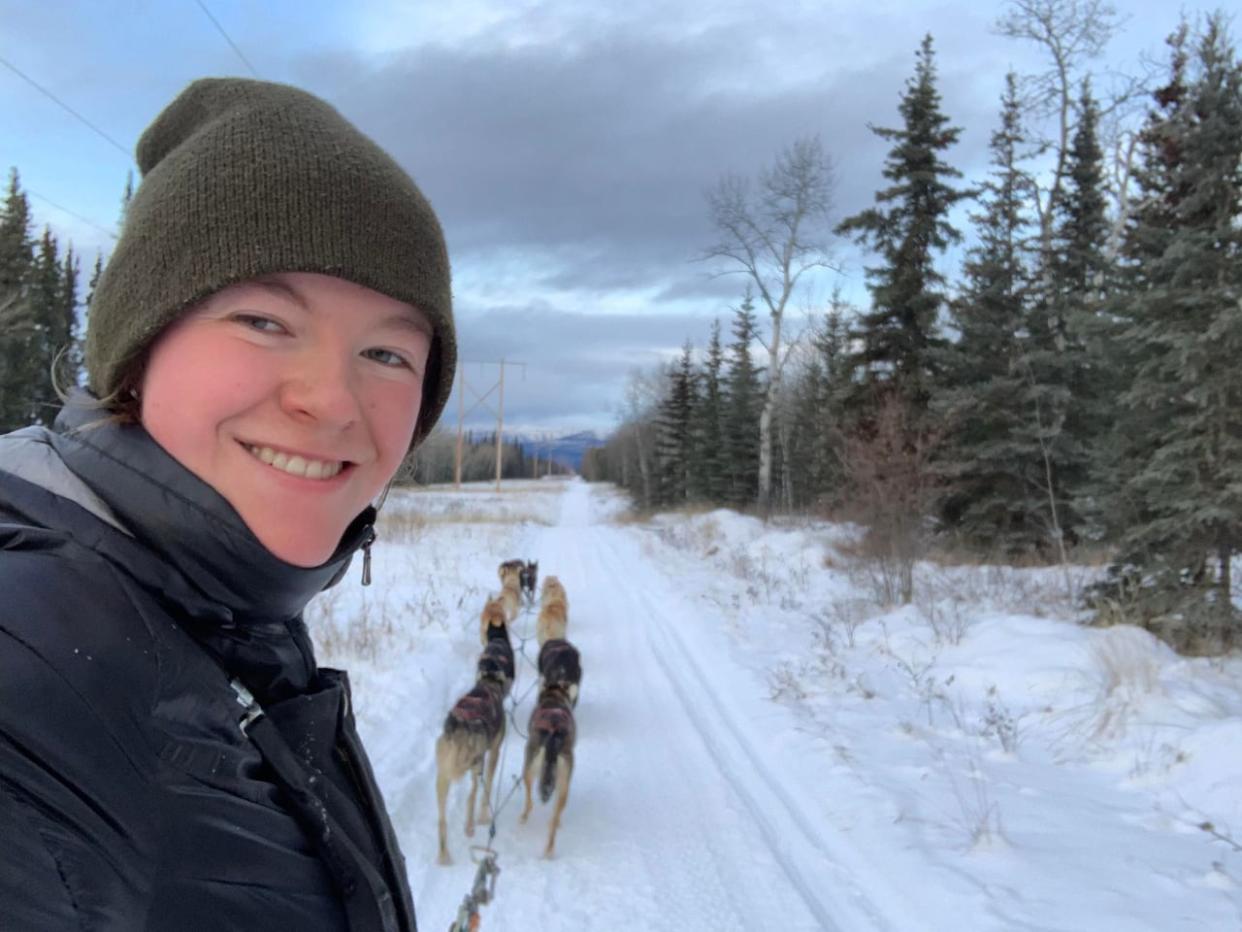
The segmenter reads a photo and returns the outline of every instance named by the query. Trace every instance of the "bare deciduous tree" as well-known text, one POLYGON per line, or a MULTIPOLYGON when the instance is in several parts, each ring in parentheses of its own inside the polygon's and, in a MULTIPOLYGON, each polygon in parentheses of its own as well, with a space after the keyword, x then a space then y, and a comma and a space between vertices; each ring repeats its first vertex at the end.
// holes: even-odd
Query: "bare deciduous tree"
POLYGON ((833 170, 817 136, 798 140, 780 154, 772 167, 761 172, 754 190, 747 178, 727 174, 707 196, 712 221, 721 238, 701 258, 724 260, 730 267, 721 274, 742 273, 753 283, 771 319, 769 340, 762 342, 768 354, 768 384, 760 420, 760 447, 758 505, 763 512, 770 508, 772 479, 772 422, 787 353, 782 352, 782 328, 786 309, 803 276, 814 268, 832 268, 827 251, 828 217, 832 204, 833 170))
MULTIPOLYGON (((1053 120, 1055 127, 1051 136, 1043 139, 1043 151, 1052 150, 1054 167, 1045 191, 1032 181, 1032 193, 1039 219, 1041 244, 1046 253, 1050 249, 1054 216, 1062 196, 1075 114, 1076 90, 1085 63, 1099 56, 1120 25, 1117 12, 1107 0, 1010 0, 1009 9, 996 23, 997 30, 1002 36, 1033 42, 1044 49, 1051 61, 1047 70, 1022 78, 1023 111, 1037 118, 1053 120)), ((1123 107, 1138 94, 1138 83, 1128 78, 1100 106, 1106 116, 1123 107)), ((1106 141, 1107 148, 1113 149, 1119 165, 1128 165, 1126 136, 1118 126, 1117 138, 1106 141)), ((1113 182, 1123 198, 1128 182, 1128 174, 1113 182)))

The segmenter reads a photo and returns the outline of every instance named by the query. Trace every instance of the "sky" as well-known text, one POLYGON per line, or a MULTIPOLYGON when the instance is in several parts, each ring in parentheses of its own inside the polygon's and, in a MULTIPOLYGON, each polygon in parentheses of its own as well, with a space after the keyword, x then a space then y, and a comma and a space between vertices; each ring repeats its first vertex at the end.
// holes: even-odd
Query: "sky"
POLYGON ((508 625, 518 655, 493 793, 499 875, 481 921, 482 930, 670 932, 1183 932, 1242 929, 1242 656, 1184 658, 1140 628, 1083 625, 1075 593, 1100 576, 1102 568, 916 564, 912 604, 881 607, 882 570, 858 557, 858 528, 812 521, 781 525, 725 510, 616 522, 629 500, 614 487, 574 480, 396 489, 385 506, 369 589, 353 574, 309 605, 307 619, 320 661, 349 669, 356 717, 402 848, 421 929, 446 929, 476 874, 469 847, 491 837, 485 821, 470 840, 463 834, 469 780, 451 786, 445 813, 452 866, 438 866, 434 747, 447 711, 469 687, 480 648, 478 610, 497 583, 495 567, 501 558, 537 559, 540 580, 555 574, 569 595, 568 638, 581 653, 572 780, 551 862, 542 859, 553 807, 536 803, 525 825, 519 774, 535 693, 537 599, 508 625))
MULTIPOLYGON (((506 359, 503 406, 506 428, 531 432, 608 431, 617 425, 630 373, 651 370, 676 355, 687 338, 702 348, 715 318, 726 327, 745 285, 727 266, 701 259, 714 240, 705 194, 726 174, 753 178, 795 140, 817 134, 832 161, 835 179, 832 223, 872 204, 888 145, 867 127, 898 125, 897 103, 924 33, 933 34, 944 111, 964 132, 947 157, 969 180, 983 177, 1005 72, 1033 73, 1046 65, 1036 46, 997 35, 994 26, 1006 3, 695 0, 580 3, 575 0, 458 0, 454 3, 291 0, 114 0, 110 3, 0 0, 0 169, 18 168, 40 230, 47 223, 90 264, 113 243, 133 147, 146 125, 188 82, 203 76, 253 76, 299 85, 325 98, 391 153, 429 197, 445 228, 454 272, 454 303, 466 384, 467 427, 495 424, 499 362, 506 359)), ((1146 0, 1115 0, 1122 26, 1095 70, 1135 70, 1141 53, 1160 55, 1162 39, 1176 26, 1176 8, 1146 0)), ((836 270, 810 277, 793 302, 799 320, 820 314, 835 287, 854 304, 865 305, 865 251, 825 233, 836 270)), ((452 398, 445 423, 456 424, 459 400, 452 398)), ((951 276, 961 255, 944 260, 951 276)))

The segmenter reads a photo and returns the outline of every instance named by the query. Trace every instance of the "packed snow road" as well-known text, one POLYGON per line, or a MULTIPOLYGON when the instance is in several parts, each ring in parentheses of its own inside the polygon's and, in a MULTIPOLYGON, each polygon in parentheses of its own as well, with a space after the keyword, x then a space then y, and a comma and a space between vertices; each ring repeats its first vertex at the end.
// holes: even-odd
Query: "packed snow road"
MULTIPOLYGON (((556 526, 532 530, 520 555, 538 559, 541 576, 557 575, 569 591, 569 637, 582 651, 584 673, 578 720, 577 766, 553 861, 540 858, 551 807, 537 806, 527 825, 517 824, 524 791, 515 784, 523 751, 523 736, 510 724, 495 795, 501 799, 495 843, 501 869, 495 901, 484 910, 484 929, 719 930, 887 930, 919 927, 877 869, 843 844, 811 802, 811 789, 791 781, 765 746, 763 712, 730 695, 736 678, 712 643, 717 628, 701 607, 683 601, 632 531, 602 522, 591 486, 577 481, 566 486, 556 526)), ((434 867, 434 766, 430 748, 445 708, 410 714, 408 731, 389 726, 379 738, 376 755, 406 852, 421 926, 433 929, 447 926, 474 876, 463 826, 467 784, 459 783, 450 798, 449 821, 454 867, 434 867)), ((534 697, 534 611, 529 611, 514 625, 529 663, 519 655, 515 721, 523 733, 534 697)), ((474 632, 465 632, 466 651, 477 650, 474 632)), ((485 828, 472 841, 486 841, 485 828)))

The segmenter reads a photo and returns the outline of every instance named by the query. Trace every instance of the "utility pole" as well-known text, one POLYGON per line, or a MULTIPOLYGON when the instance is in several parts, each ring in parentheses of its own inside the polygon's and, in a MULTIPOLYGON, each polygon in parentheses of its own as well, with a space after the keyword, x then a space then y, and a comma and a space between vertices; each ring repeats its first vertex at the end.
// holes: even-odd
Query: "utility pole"
POLYGON ((500 492, 502 464, 502 444, 504 401, 504 372, 505 362, 502 357, 500 364, 497 418, 496 443, 496 466, 495 471, 496 491, 500 492))
POLYGON ((455 488, 460 490, 462 473, 464 419, 480 405, 485 405, 493 392, 498 392, 496 443, 496 487, 499 492, 501 479, 504 406, 503 401, 505 366, 509 364, 522 366, 524 376, 526 363, 522 362, 515 363, 502 358, 499 362, 486 362, 482 365, 496 365, 500 368, 498 381, 490 386, 481 396, 466 382, 466 362, 459 363, 459 398, 456 454, 455 459, 455 488), (475 402, 467 410, 464 398, 468 390, 477 396, 475 402))

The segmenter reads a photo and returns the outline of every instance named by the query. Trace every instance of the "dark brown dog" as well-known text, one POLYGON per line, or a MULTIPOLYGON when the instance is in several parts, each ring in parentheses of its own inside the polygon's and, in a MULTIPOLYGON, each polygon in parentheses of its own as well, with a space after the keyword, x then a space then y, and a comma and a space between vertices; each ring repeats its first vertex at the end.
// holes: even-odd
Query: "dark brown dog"
POLYGON ((582 676, 580 654, 576 647, 565 639, 556 638, 545 641, 540 649, 537 664, 542 683, 540 687, 559 686, 565 689, 572 706, 576 707, 582 676))
POLYGON ((533 805, 532 787, 537 772, 539 776, 539 795, 542 802, 548 802, 555 792, 556 797, 544 854, 547 859, 553 856, 556 835, 568 796, 574 764, 574 750, 576 739, 576 726, 572 710, 572 704, 565 689, 559 686, 550 686, 541 690, 538 701, 531 715, 523 773, 527 802, 519 820, 525 824, 533 805))

